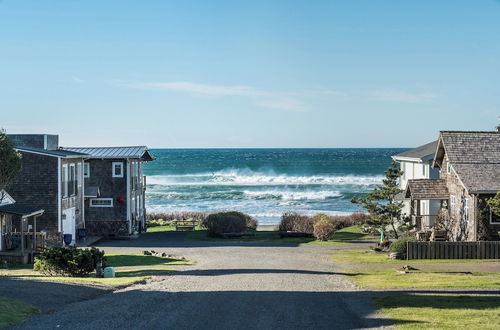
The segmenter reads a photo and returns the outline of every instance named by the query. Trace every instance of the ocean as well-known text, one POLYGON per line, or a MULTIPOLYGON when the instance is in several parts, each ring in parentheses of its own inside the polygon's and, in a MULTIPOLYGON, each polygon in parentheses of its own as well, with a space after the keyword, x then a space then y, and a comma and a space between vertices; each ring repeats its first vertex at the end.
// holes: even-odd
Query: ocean
POLYGON ((384 171, 390 166, 391 156, 405 150, 398 148, 359 148, 343 149, 151 149, 156 161, 144 164, 144 172, 147 177, 146 208, 148 212, 211 212, 229 210, 236 210, 252 215, 262 224, 277 224, 283 212, 297 212, 305 214, 313 214, 321 212, 334 215, 351 213, 361 209, 351 202, 352 197, 365 193, 381 182, 384 176, 384 171))

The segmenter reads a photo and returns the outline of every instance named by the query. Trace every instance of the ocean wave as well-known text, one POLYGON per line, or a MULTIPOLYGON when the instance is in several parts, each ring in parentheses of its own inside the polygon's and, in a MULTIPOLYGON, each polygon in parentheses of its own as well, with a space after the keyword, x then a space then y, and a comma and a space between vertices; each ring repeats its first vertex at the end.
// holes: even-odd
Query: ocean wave
POLYGON ((260 200, 278 200, 289 201, 312 200, 321 200, 342 197, 341 193, 337 191, 283 191, 273 190, 251 191, 252 190, 237 191, 231 190, 233 191, 203 191, 181 192, 147 191, 147 200, 162 200, 166 199, 173 200, 239 200, 243 199, 260 200))
POLYGON ((270 172, 257 172, 245 169, 229 169, 211 173, 200 173, 177 175, 162 175, 148 176, 147 181, 149 185, 223 185, 249 186, 272 185, 345 185, 368 186, 376 185, 382 182, 383 176, 364 176, 354 175, 336 176, 314 175, 295 175, 277 174, 270 172))

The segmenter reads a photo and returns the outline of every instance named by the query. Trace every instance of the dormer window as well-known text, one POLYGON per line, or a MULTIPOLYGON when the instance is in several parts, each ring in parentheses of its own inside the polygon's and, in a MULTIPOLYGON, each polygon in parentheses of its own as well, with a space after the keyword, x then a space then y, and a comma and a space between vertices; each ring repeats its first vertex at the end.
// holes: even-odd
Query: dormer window
POLYGON ((112 177, 117 178, 123 178, 124 174, 123 173, 123 163, 121 162, 113 162, 112 165, 112 177))

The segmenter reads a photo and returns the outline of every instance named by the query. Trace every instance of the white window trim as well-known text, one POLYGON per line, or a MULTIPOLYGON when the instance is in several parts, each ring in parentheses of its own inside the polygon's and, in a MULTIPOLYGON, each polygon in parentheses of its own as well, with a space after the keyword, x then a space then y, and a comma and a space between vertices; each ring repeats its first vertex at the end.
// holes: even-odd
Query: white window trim
POLYGON ((112 177, 115 178, 123 178, 124 176, 124 167, 123 162, 112 162, 112 177), (121 174, 119 175, 118 176, 115 172, 115 165, 119 165, 121 169, 121 174))
POLYGON ((470 218, 469 209, 469 198, 464 198, 464 202, 463 206, 465 219, 468 224, 469 221, 469 216, 470 218))
POLYGON ((448 161, 447 166, 447 174, 451 174, 452 170, 451 172, 452 167, 450 163, 448 161))
POLYGON ((106 208, 112 207, 114 206, 113 199, 114 198, 91 198, 89 201, 89 206, 92 207, 108 207, 106 208), (93 201, 97 201, 95 200, 104 201, 110 201, 110 205, 96 204, 94 206, 93 201))
POLYGON ((86 162, 84 162, 83 169, 83 177, 85 178, 89 178, 90 176, 90 163, 86 162))
POLYGON ((456 197, 454 195, 450 195, 450 211, 454 212, 455 211, 456 203, 456 197))

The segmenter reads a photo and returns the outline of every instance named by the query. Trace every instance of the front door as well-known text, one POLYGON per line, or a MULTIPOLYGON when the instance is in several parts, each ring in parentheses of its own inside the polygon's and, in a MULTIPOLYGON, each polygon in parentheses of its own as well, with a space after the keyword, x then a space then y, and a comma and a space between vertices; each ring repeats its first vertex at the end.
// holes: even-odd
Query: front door
POLYGON ((76 239, 75 218, 75 207, 73 207, 67 209, 63 211, 63 215, 65 215, 65 217, 63 217, 63 234, 71 234, 72 236, 72 241, 71 245, 74 245, 76 239))

